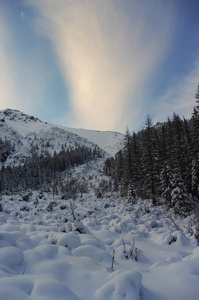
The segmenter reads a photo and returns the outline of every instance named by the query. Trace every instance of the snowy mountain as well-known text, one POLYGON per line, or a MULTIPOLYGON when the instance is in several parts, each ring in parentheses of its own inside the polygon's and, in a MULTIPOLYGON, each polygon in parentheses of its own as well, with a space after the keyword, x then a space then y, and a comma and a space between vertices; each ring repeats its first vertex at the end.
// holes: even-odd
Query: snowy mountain
POLYGON ((79 146, 84 146, 92 149, 96 148, 100 148, 100 151, 104 151, 109 155, 114 155, 121 147, 123 138, 122 134, 114 132, 106 132, 81 129, 75 129, 43 122, 37 118, 25 114, 16 110, 7 109, 0 112, 0 131, 1 133, 0 138, 5 141, 6 139, 11 145, 12 151, 3 158, 4 165, 16 165, 24 162, 25 159, 32 156, 33 152, 35 152, 37 156, 45 156, 46 151, 52 155, 55 151, 58 153, 63 149, 73 149, 79 146))

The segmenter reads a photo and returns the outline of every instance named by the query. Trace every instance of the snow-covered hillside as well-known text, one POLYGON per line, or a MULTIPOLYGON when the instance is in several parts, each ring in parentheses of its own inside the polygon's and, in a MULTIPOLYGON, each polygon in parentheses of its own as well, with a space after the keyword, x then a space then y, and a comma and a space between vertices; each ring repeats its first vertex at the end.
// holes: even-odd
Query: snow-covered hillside
POLYGON ((89 130, 85 129, 79 129, 67 127, 60 126, 58 127, 63 128, 66 130, 84 138, 95 143, 96 144, 107 153, 113 156, 121 149, 123 145, 124 135, 120 133, 117 132, 107 131, 89 130))
POLYGON ((9 155, 3 165, 10 165, 23 163, 25 159, 31 156, 33 151, 34 150, 38 156, 43 155, 44 157, 47 150, 51 155, 56 151, 57 153, 61 151, 62 147, 67 148, 75 148, 79 146, 85 146, 92 149, 98 147, 104 151, 109 155, 114 155, 121 147, 121 143, 123 139, 123 135, 115 132, 104 132, 79 129, 74 129, 43 122, 33 116, 29 116, 17 110, 6 109, 6 110, 0 112, 0 139, 7 140, 15 147, 11 155, 9 155))

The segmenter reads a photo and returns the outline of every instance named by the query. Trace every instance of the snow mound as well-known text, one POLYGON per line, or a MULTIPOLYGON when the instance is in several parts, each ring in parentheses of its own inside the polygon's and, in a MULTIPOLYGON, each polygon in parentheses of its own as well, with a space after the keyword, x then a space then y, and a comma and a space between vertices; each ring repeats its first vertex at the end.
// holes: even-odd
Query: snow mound
POLYGON ((63 234, 59 236, 58 235, 57 241, 57 245, 66 247, 71 250, 75 249, 75 248, 80 246, 80 238, 78 236, 77 232, 71 232, 63 234))
POLYGON ((32 291, 32 296, 35 297, 40 297, 40 299, 52 299, 52 300, 56 299, 63 300, 67 299, 74 300, 79 300, 79 298, 65 285, 59 281, 55 278, 50 278, 49 276, 46 278, 42 276, 37 280, 36 281, 32 291))
POLYGON ((20 266, 22 264, 24 257, 23 253, 20 249, 13 247, 4 247, 0 249, 0 265, 4 265, 10 267, 10 268, 14 268, 20 266))
POLYGON ((98 248, 94 246, 90 245, 83 245, 72 251, 73 255, 83 257, 89 257, 96 261, 101 262, 106 262, 107 264, 111 264, 111 255, 105 251, 98 248))
POLYGON ((99 289, 96 292, 96 299, 111 300, 125 300, 123 299, 130 300, 140 300, 141 292, 141 284, 142 276, 139 272, 125 271, 123 272, 116 272, 116 274, 113 273, 111 276, 112 278, 105 284, 99 289))

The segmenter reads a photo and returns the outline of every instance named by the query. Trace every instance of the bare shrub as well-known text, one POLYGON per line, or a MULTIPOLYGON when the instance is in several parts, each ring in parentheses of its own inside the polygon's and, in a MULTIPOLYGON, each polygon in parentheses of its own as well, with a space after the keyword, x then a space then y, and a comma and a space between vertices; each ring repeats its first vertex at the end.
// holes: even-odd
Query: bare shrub
POLYGON ((129 251, 129 257, 133 260, 138 261, 139 255, 141 254, 141 250, 136 247, 135 246, 135 241, 133 238, 133 243, 129 251))

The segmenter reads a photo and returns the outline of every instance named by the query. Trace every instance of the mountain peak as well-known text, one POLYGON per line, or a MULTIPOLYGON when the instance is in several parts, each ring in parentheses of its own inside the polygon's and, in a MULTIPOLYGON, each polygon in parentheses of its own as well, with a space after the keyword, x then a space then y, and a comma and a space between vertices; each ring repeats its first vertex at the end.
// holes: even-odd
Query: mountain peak
POLYGON ((0 111, 0 113, 1 119, 6 118, 8 120, 13 121, 20 120, 24 122, 31 121, 37 121, 41 122, 42 121, 37 118, 36 118, 33 116, 28 115, 18 110, 7 108, 7 109, 0 111))

